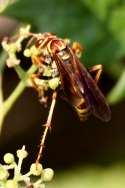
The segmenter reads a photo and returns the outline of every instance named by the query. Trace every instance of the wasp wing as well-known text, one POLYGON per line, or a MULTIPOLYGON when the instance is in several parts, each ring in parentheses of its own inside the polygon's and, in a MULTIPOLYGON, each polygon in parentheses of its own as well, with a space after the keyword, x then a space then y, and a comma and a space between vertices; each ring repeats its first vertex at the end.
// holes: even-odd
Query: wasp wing
POLYGON ((104 96, 100 90, 96 83, 87 70, 84 66, 78 59, 75 55, 70 48, 68 49, 71 55, 70 60, 64 61, 57 55, 55 57, 60 74, 62 86, 65 94, 69 102, 74 106, 79 106, 80 103, 82 98, 85 98, 87 107, 89 107, 92 114, 93 114, 97 117, 103 121, 109 121, 111 117, 111 112, 109 106, 106 101, 104 96))
POLYGON ((57 55, 55 55, 54 58, 56 61, 57 66, 60 74, 61 84, 63 91, 65 99, 66 100, 71 103, 74 107, 79 106, 80 102, 81 104, 81 99, 83 99, 83 97, 82 92, 84 91, 83 84, 81 83, 77 74, 75 74, 75 70, 72 64, 72 59, 67 60, 69 61, 64 61, 57 55))
POLYGON ((93 79, 82 63, 75 57, 74 56, 75 60, 74 63, 76 68, 80 71, 79 72, 80 79, 84 86, 84 92, 85 98, 88 103, 90 107, 91 112, 97 117, 103 121, 109 121, 111 117, 111 112, 108 103, 106 101, 104 96, 97 85, 96 81, 93 79))

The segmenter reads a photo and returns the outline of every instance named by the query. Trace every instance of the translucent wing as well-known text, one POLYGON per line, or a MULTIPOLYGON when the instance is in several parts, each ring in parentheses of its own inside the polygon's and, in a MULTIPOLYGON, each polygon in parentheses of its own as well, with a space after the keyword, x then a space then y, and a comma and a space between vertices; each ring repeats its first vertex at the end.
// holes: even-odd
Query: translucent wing
POLYGON ((55 57, 56 61, 60 74, 62 86, 65 94, 68 100, 72 105, 77 107, 81 102, 81 98, 85 98, 86 102, 86 104, 90 109, 91 113, 103 121, 109 121, 111 117, 111 112, 109 106, 106 101, 104 96, 98 87, 96 83, 91 76, 87 70, 84 66, 78 59, 75 55, 69 47, 70 58, 71 59, 69 59, 65 61, 60 58, 60 56, 56 55, 55 57))
POLYGON ((90 107, 91 112, 97 117, 102 120, 105 121, 109 121, 111 117, 111 112, 108 103, 106 101, 104 96, 97 85, 95 81, 91 76, 82 63, 74 56, 73 58, 76 59, 72 62, 74 62, 74 67, 76 67, 78 69, 80 81, 83 83, 84 87, 84 96, 90 107))

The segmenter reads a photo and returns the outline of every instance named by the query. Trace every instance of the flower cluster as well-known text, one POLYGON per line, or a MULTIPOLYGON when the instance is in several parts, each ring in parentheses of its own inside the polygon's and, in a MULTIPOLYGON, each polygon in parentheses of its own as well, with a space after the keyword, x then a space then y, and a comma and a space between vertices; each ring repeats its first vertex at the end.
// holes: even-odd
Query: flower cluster
POLYGON ((35 163, 31 164, 29 171, 25 174, 22 174, 21 171, 23 160, 27 157, 28 153, 25 149, 25 145, 21 148, 23 149, 17 150, 17 154, 18 162, 16 163, 14 155, 10 153, 5 154, 4 156, 4 160, 5 164, 4 165, 0 164, 0 187, 3 188, 19 188, 23 187, 30 188, 28 187, 37 188, 44 188, 45 186, 45 182, 51 181, 53 177, 54 173, 54 171, 50 168, 43 169, 42 164, 37 164, 35 163), (9 177, 10 173, 8 172, 13 170, 13 172, 14 174, 12 178, 9 177))
POLYGON ((30 25, 26 26, 26 28, 20 28, 19 33, 19 37, 17 36, 14 38, 17 39, 11 42, 8 41, 8 38, 4 38, 4 40, 2 42, 3 49, 7 52, 9 57, 8 58, 6 62, 7 62, 7 66, 10 67, 14 67, 12 66, 19 65, 20 63, 20 58, 19 60, 16 56, 16 52, 20 52, 22 48, 22 41, 28 37, 28 34, 30 29, 30 25))
MULTIPOLYGON (((14 67, 17 72, 17 65, 20 66, 20 61, 20 59, 18 59, 17 54, 19 52, 23 52, 23 55, 27 58, 31 58, 31 61, 32 65, 36 66, 35 77, 34 74, 28 75, 27 80, 27 86, 30 87, 34 87, 37 91, 39 95, 40 100, 42 103, 46 103, 46 99, 48 98, 44 96, 44 93, 49 89, 54 90, 61 85, 59 73, 56 64, 52 59, 47 53, 45 49, 37 48, 35 44, 37 40, 38 41, 42 34, 37 33, 39 34, 31 33, 30 31, 30 27, 29 25, 23 28, 20 28, 19 33, 13 37, 9 39, 5 38, 2 43, 3 49, 7 52, 8 56, 6 63, 9 68, 14 67), (25 48, 22 47, 22 43, 25 39, 27 40, 25 48), (44 62, 46 63, 41 63, 41 60, 44 56, 44 62), (42 76, 37 76, 40 75, 42 76), (43 79, 46 78, 48 79, 43 79)), ((21 79, 24 80, 24 74, 22 76, 19 70, 18 73, 20 74, 18 74, 21 79)), ((25 71, 20 67, 20 71, 22 69, 23 74, 25 71)))

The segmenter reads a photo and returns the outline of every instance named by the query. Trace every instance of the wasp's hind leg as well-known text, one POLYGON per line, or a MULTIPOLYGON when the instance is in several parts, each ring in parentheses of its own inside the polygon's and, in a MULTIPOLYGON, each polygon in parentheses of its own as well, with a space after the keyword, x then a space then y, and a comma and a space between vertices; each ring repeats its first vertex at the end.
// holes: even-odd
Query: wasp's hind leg
POLYGON ((54 91, 52 96, 52 100, 48 116, 46 123, 44 124, 45 128, 45 129, 40 142, 40 146, 36 161, 36 166, 39 162, 40 158, 41 158, 44 147, 44 145, 49 128, 50 130, 51 128, 51 124, 54 110, 56 103, 57 93, 58 92, 54 91))
POLYGON ((103 65, 99 64, 100 65, 96 65, 94 66, 89 68, 88 70, 90 74, 92 73, 96 73, 96 76, 95 74, 94 79, 96 82, 97 84, 99 80, 103 69, 103 65))

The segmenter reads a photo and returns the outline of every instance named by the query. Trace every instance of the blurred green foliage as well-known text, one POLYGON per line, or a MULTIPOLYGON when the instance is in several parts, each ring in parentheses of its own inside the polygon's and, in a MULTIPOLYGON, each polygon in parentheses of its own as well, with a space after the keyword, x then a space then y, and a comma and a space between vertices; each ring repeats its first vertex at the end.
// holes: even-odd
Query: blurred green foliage
MULTIPOLYGON (((119 79, 124 69, 124 65, 120 60, 124 58, 125 52, 125 0, 73 0, 75 1, 67 0, 31 0, 19 0, 13 4, 7 7, 5 11, 2 14, 16 19, 20 22, 26 23, 30 23, 33 27, 35 31, 39 32, 43 32, 48 31, 56 33, 58 36, 63 37, 71 38, 72 40, 76 40, 80 42, 83 46, 85 48, 85 52, 83 56, 84 61, 87 66, 91 66, 94 64, 104 64, 105 70, 110 74, 113 79, 119 79)), ((115 103, 119 101, 125 97, 125 93, 123 89, 120 90, 119 95, 118 94, 114 97, 116 89, 110 92, 108 99, 110 103, 115 103), (113 100, 111 99, 113 95, 113 100)))
POLYGON ((5 10, 4 14, 11 17, 18 19, 19 21, 31 23, 37 30, 39 32, 51 31, 57 34, 62 37, 68 37, 74 40, 77 40, 85 46, 86 50, 84 57, 87 64, 100 63, 104 64, 108 68, 113 63, 118 61, 125 53, 125 43, 123 42, 125 39, 125 2, 120 0, 77 0, 71 1, 63 0, 57 1, 59 0, 25 0, 21 1, 21 0, 16 3, 10 6, 5 10))
POLYGON ((55 174, 55 178, 53 182, 52 182, 45 187, 50 188, 77 188, 75 187, 82 188, 124 188, 125 186, 125 166, 120 164, 119 164, 104 168, 97 166, 86 166, 79 168, 75 168, 69 171, 63 171, 59 173, 55 174))
MULTIPOLYGON (((7 7, 5 11, 1 14, 16 19, 21 23, 30 23, 32 27, 35 32, 43 32, 47 31, 56 33, 60 37, 64 37, 79 41, 85 49, 85 53, 83 53, 83 61, 87 66, 91 66, 94 64, 104 64, 104 67, 113 80, 114 78, 117 82, 113 89, 109 92, 108 99, 111 104, 114 104, 124 99, 125 97, 125 64, 124 66, 125 56, 125 1, 123 0, 65 0, 18 0, 13 4, 7 7)), ((68 172, 63 172, 55 178, 55 182, 49 185, 52 188, 60 187, 61 188, 65 187, 70 188, 70 187, 89 188, 124 188, 125 186, 125 168, 120 166, 110 167, 109 169, 91 168, 83 168, 68 172)))

